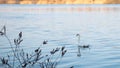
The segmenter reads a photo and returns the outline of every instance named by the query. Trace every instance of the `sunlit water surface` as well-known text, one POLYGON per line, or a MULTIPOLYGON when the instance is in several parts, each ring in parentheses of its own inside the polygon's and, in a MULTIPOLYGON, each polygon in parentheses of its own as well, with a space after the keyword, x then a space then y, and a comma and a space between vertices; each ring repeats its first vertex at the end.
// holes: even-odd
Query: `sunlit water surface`
MULTIPOLYGON (((4 24, 7 28, 7 34, 8 36, 11 40, 13 42, 12 40, 17 37, 18 34, 21 30, 23 33, 23 40, 24 40, 21 45, 27 52, 33 52, 35 48, 39 47, 42 44, 43 40, 48 40, 48 44, 43 46, 43 48, 46 53, 53 49, 54 48, 58 47, 65 46, 67 50, 67 52, 63 59, 60 62, 57 67, 60 68, 70 68, 68 67, 73 66, 76 68, 120 68, 120 5, 0 5, 0 30, 4 24), (78 39, 75 34, 80 33, 81 37, 80 45, 88 44, 90 45, 90 49, 81 49, 81 53, 82 55, 81 57, 77 57, 77 39, 78 39)), ((7 41, 4 37, 0 37, 0 56, 5 56, 10 53, 11 49, 7 41)))

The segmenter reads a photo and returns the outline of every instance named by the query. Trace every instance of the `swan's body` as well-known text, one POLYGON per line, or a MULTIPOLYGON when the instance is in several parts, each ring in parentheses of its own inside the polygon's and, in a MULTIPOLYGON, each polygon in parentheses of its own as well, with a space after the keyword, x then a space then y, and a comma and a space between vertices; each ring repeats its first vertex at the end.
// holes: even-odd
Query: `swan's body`
POLYGON ((81 46, 78 47, 82 48, 89 48, 91 46, 89 45, 85 45, 81 46))
POLYGON ((47 42, 49 41, 45 40, 43 42, 44 45, 48 43, 47 42))

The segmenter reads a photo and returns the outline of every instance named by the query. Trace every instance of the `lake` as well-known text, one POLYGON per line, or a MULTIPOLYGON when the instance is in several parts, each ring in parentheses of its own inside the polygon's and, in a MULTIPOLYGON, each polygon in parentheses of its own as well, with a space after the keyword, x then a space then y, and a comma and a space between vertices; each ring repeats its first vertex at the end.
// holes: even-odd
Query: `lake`
MULTIPOLYGON (((32 53, 35 49, 41 45, 44 40, 48 40, 48 44, 41 47, 45 50, 45 53, 47 53, 54 48, 58 47, 65 46, 67 50, 67 52, 58 65, 57 68, 69 68, 70 66, 74 66, 74 68, 120 68, 120 17, 120 5, 0 5, 0 29, 5 25, 7 29, 7 34, 11 41, 13 42, 12 40, 17 37, 18 33, 21 31, 23 32, 23 40, 24 40, 21 44, 22 48, 26 50, 26 52, 28 52, 32 53), (86 48, 87 49, 81 49, 81 56, 77 58, 77 53, 78 39, 75 35, 79 33, 80 35, 80 45, 90 45, 90 49, 86 48)), ((5 56, 11 52, 11 49, 7 41, 4 37, 0 37, 0 56, 5 56)))

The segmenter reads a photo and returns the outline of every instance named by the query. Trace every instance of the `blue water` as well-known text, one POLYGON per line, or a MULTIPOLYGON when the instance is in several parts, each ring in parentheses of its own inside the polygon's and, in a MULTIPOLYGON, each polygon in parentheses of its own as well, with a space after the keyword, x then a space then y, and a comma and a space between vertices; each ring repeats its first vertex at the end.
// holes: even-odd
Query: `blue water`
MULTIPOLYGON (((17 35, 21 30, 23 33, 23 38, 24 40, 21 45, 27 52, 31 52, 42 44, 43 40, 48 40, 48 44, 42 47, 45 49, 45 52, 48 52, 53 48, 64 46, 66 46, 66 48, 68 52, 66 54, 62 59, 57 67, 58 68, 70 68, 68 67, 73 66, 76 68, 120 68, 120 18, 120 5, 0 5, 0 27, 1 29, 3 25, 6 25, 7 29, 7 33, 8 37, 12 40, 17 37, 17 35), (81 36, 80 46, 81 45, 88 44, 90 45, 90 49, 81 49, 81 53, 82 55, 81 57, 77 57, 77 39, 76 35, 78 32, 81 36)), ((8 44, 8 43, 4 37, 0 37, 0 56, 6 56, 7 53, 8 55, 10 50, 11 50, 9 45, 8 44)))

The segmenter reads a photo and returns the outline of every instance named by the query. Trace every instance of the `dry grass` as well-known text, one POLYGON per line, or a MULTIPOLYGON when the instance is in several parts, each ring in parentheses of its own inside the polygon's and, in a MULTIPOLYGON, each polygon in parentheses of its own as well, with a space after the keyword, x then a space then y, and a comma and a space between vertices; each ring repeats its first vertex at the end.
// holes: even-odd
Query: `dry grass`
MULTIPOLYGON (((43 50, 39 47, 30 53, 26 53, 20 46, 22 46, 19 44, 21 44, 23 40, 22 38, 23 36, 22 37, 22 32, 19 33, 17 38, 16 38, 12 41, 14 41, 14 45, 8 37, 6 33, 6 28, 4 25, 0 32, 0 36, 4 36, 7 40, 8 41, 12 51, 12 55, 10 54, 6 56, 8 57, 4 57, 0 56, 0 60, 3 66, 7 66, 4 68, 34 68, 34 65, 38 65, 39 67, 40 68, 56 68, 58 64, 66 53, 68 51, 64 48, 66 47, 56 48, 54 49, 49 52, 50 53, 46 55, 42 54, 42 52, 43 50), (52 58, 57 55, 55 54, 58 53, 57 56, 57 57, 54 61, 52 58)), ((46 43, 47 45, 47 41, 43 41, 44 46, 46 43)))

